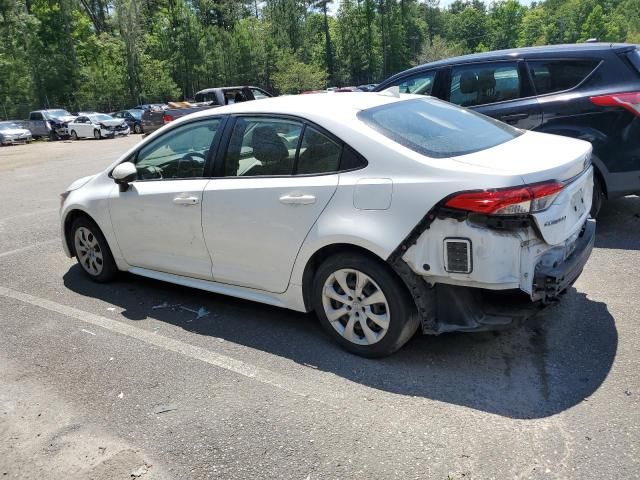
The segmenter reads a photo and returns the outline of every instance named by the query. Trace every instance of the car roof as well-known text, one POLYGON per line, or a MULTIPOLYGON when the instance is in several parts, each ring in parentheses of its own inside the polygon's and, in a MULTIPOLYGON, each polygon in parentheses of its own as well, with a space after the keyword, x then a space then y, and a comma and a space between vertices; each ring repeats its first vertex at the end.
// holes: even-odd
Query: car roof
POLYGON ((425 98, 424 96, 403 94, 399 96, 388 95, 383 93, 363 92, 346 92, 338 95, 293 95, 267 98, 259 101, 242 102, 200 111, 181 118, 191 119, 230 114, 266 114, 298 116, 322 124, 333 123, 350 124, 359 111, 412 98, 425 98))
POLYGON ((200 90, 195 94, 201 93, 205 93, 214 91, 219 90, 237 90, 247 88, 261 88, 249 85, 241 85, 239 86, 235 86, 217 87, 213 87, 200 90))
POLYGON ((570 44, 565 44, 517 48, 478 53, 454 57, 423 64, 399 73, 390 78, 414 72, 420 71, 426 68, 433 68, 462 63, 470 63, 478 61, 490 60, 513 59, 515 58, 539 56, 543 57, 548 54, 560 54, 568 56, 577 56, 592 53, 614 50, 624 50, 633 48, 637 48, 637 45, 621 43, 614 43, 594 42, 592 43, 570 44))

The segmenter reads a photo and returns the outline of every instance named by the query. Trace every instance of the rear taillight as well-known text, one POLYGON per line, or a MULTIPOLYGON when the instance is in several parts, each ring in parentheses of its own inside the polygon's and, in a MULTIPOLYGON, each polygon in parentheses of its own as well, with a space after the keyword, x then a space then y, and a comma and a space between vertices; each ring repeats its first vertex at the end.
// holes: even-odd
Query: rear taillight
POLYGON ((590 97, 590 101, 594 104, 600 106, 621 107, 627 109, 635 115, 640 117, 640 92, 629 92, 625 93, 620 93, 612 94, 590 97))
POLYGON ((173 116, 168 114, 164 114, 163 116, 163 120, 164 124, 168 123, 174 120, 174 118, 173 116))
POLYGON ((449 208, 489 215, 516 215, 534 213, 544 210, 550 206, 564 186, 561 182, 552 181, 520 187, 513 187, 480 191, 462 192, 449 199, 444 205, 449 208))

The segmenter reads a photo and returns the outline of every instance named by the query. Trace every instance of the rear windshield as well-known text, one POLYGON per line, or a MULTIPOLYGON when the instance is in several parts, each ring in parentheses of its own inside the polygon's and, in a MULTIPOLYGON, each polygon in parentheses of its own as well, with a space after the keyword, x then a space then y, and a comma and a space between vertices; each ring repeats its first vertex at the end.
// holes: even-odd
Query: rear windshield
POLYGON ((359 119, 375 130, 396 142, 421 154, 436 158, 464 155, 483 150, 499 145, 515 138, 523 133, 519 130, 478 113, 432 98, 424 98, 401 101, 361 111, 358 115, 359 119))

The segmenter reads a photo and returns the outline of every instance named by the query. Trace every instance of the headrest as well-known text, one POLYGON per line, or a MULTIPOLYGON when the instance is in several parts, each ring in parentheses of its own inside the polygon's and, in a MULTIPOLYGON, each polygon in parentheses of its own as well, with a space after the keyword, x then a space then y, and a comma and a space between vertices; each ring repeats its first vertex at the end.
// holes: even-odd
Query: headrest
POLYGON ((478 81, 475 72, 469 71, 463 71, 460 77, 460 92, 464 94, 469 94, 477 92, 478 88, 478 81))
POLYGON ((255 158, 264 163, 278 162, 288 157, 289 153, 282 139, 279 137, 274 128, 267 126, 257 126, 253 133, 252 140, 253 154, 255 158))
POLYGON ((478 75, 478 90, 489 90, 495 88, 496 84, 495 76, 493 70, 486 69, 480 71, 478 75))

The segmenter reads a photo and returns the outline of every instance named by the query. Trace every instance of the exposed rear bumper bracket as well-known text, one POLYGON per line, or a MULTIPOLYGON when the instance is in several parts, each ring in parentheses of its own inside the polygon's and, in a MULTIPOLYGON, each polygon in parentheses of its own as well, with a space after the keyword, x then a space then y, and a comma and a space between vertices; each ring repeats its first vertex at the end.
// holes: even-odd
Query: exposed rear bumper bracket
POLYGON ((589 219, 585 223, 581 232, 577 240, 574 252, 561 264, 552 268, 545 268, 538 266, 535 270, 532 300, 541 300, 545 303, 549 303, 557 299, 560 294, 575 282, 582 271, 591 254, 594 245, 595 237, 595 220, 589 219))

